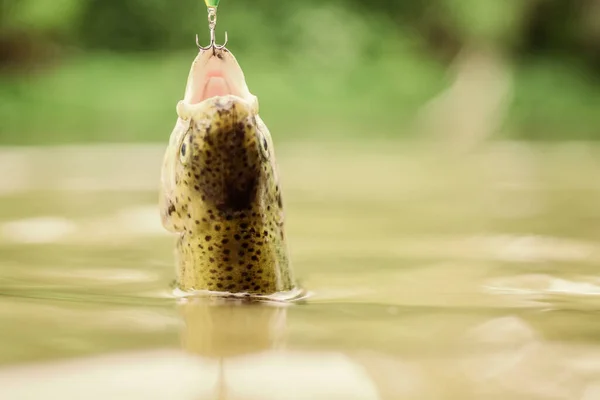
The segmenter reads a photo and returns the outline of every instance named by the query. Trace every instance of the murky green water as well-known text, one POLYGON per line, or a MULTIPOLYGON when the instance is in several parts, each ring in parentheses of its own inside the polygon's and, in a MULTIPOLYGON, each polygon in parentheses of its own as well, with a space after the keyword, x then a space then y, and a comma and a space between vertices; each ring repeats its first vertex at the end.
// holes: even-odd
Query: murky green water
POLYGON ((279 148, 292 258, 297 275, 313 294, 306 304, 253 306, 201 301, 179 302, 171 297, 173 238, 161 229, 155 202, 163 146, 13 150, 0 150, 0 315, 0 399, 576 399, 600 399, 600 279, 598 264, 600 257, 600 149, 583 146, 532 147, 501 143, 472 154, 451 155, 393 144, 352 146, 295 144, 279 148))

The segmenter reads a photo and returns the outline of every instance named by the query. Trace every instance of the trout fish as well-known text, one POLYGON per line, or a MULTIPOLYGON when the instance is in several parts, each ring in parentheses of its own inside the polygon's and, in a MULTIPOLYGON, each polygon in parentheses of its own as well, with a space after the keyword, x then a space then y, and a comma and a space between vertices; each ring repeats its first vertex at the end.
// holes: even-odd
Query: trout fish
POLYGON ((200 49, 191 67, 183 100, 179 101, 176 108, 178 118, 165 153, 162 167, 159 203, 163 227, 178 236, 175 251, 178 289, 186 292, 203 291, 250 295, 271 295, 295 290, 296 286, 289 259, 285 233, 282 194, 271 134, 259 114, 258 99, 249 90, 242 70, 233 54, 225 48, 200 49))

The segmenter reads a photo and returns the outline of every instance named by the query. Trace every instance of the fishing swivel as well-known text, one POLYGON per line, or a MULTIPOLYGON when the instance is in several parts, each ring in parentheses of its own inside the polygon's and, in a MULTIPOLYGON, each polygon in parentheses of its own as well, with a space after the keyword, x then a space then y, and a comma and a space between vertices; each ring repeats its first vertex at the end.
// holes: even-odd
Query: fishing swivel
POLYGON ((228 36, 226 31, 225 34, 225 42, 221 45, 216 44, 215 34, 215 30, 217 19, 217 11, 216 7, 208 7, 208 17, 210 33, 210 43, 208 46, 204 47, 200 45, 198 35, 196 35, 196 44, 200 50, 208 50, 212 48, 214 52, 214 50, 220 50, 224 49, 228 41, 228 36))

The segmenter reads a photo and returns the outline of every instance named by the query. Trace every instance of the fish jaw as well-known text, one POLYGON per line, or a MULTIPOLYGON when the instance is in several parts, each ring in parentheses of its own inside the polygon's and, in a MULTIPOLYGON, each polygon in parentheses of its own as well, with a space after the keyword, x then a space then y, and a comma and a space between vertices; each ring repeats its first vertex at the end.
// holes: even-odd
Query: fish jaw
POLYGON ((192 64, 188 78, 185 94, 182 102, 187 105, 196 105, 215 97, 231 95, 241 98, 249 104, 255 114, 258 114, 258 99, 250 91, 247 85, 243 71, 232 53, 225 49, 211 49, 207 50, 201 50, 192 64))

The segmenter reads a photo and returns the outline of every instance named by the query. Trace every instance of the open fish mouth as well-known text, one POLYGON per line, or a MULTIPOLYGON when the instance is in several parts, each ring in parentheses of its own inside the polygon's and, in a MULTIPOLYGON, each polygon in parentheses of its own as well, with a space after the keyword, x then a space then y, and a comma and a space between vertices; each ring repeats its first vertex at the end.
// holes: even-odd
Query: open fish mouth
POLYGON ((200 97, 201 101, 211 98, 220 96, 224 96, 233 94, 230 86, 225 77, 221 76, 212 76, 208 78, 206 83, 203 89, 202 95, 200 97))
POLYGON ((215 97, 220 97, 232 95, 251 102, 252 98, 246 85, 243 72, 232 54, 226 49, 211 51, 202 51, 195 60, 191 70, 185 95, 184 102, 190 105, 194 105, 215 97))

